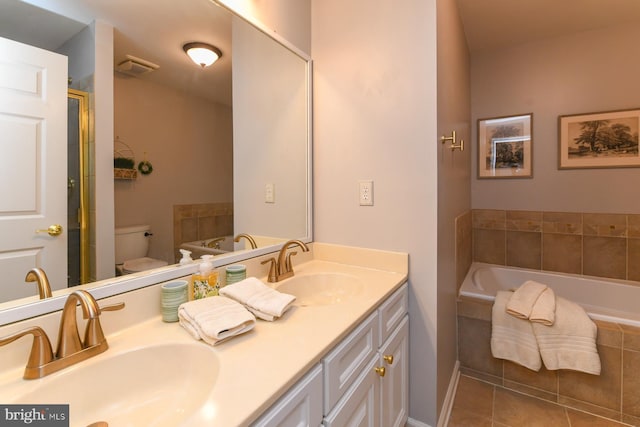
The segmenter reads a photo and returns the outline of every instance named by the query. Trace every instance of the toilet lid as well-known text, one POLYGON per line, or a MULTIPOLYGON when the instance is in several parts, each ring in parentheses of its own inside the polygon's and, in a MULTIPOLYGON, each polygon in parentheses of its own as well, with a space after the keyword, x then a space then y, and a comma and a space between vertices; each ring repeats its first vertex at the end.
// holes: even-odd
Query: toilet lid
POLYGON ((152 258, 144 257, 131 260, 128 260, 123 263, 123 269, 130 272, 135 272, 147 270, 162 267, 168 265, 166 261, 154 259, 152 258))

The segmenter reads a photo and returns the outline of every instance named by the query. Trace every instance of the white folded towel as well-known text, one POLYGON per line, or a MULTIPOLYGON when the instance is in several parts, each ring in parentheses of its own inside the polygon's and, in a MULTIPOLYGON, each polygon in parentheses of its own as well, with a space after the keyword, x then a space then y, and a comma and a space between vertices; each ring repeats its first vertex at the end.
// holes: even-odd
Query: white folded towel
POLYGON ((509 315, 506 311, 507 304, 512 297, 513 293, 509 291, 499 291, 496 296, 492 311, 492 326, 491 347, 492 355, 496 358, 509 360, 533 370, 538 371, 541 367, 541 360, 537 342, 534 334, 532 325, 529 321, 509 315))
POLYGON ((178 311, 179 323, 185 329, 196 339, 201 339, 211 345, 215 345, 235 336, 247 332, 253 328, 256 320, 254 316, 241 305, 229 298, 215 296, 187 302, 180 305, 178 311))
POLYGON ((243 280, 224 287, 220 289, 219 294, 231 298, 246 306, 247 309, 263 320, 272 321, 282 316, 295 300, 295 296, 288 294, 279 292, 271 288, 255 277, 250 277, 243 280))
POLYGON ((523 319, 529 319, 533 307, 540 296, 547 288, 546 285, 533 281, 527 281, 517 289, 516 289, 512 296, 509 300, 506 307, 507 312, 513 316, 523 319))
POLYGON ((532 308, 529 318, 530 322, 540 323, 547 326, 553 325, 555 320, 556 302, 556 298, 555 294, 551 288, 547 288, 542 292, 532 308))
POLYGON ((590 319, 582 307, 561 297, 557 297, 555 319, 553 326, 547 326, 537 323, 533 323, 533 330, 539 346, 541 356, 546 368, 550 370, 567 369, 585 372, 590 374, 599 375, 601 370, 601 365, 596 345, 597 327, 594 322, 590 319))

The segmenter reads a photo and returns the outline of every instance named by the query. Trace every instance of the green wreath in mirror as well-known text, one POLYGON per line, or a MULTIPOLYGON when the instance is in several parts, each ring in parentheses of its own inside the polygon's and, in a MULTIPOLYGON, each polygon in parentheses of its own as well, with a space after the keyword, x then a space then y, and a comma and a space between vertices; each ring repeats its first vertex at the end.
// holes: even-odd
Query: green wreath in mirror
POLYGON ((153 167, 150 162, 146 161, 141 161, 138 165, 138 170, 139 170, 141 174, 146 175, 151 174, 153 170, 153 167))

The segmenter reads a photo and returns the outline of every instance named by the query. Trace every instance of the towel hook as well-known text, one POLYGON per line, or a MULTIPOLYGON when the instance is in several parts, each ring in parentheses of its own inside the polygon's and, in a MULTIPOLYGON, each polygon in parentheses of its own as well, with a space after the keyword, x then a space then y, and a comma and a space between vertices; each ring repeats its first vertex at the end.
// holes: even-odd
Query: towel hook
POLYGON ((459 144, 456 144, 456 132, 457 131, 453 130, 451 136, 447 136, 449 137, 443 135, 440 139, 443 144, 448 141, 452 142, 449 148, 453 151, 457 149, 460 149, 460 151, 464 151, 464 142, 461 138, 459 144))

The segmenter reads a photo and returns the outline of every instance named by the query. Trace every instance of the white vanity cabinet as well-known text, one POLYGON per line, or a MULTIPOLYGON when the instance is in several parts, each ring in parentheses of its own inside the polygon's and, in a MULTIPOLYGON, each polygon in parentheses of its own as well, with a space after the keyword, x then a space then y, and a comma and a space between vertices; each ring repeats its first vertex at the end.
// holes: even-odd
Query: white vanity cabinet
POLYGON ((408 404, 408 295, 407 284, 404 284, 341 342, 323 358, 322 362, 311 371, 251 426, 269 427, 312 426, 339 427, 350 425, 377 427, 401 427, 407 421, 408 404))
POLYGON ((380 306, 376 311, 345 339, 323 360, 324 370, 324 427, 334 427, 349 425, 391 427, 405 425, 408 413, 408 300, 407 285, 405 284, 380 306))
POLYGON ((314 368, 279 400, 252 425, 254 427, 268 427, 272 426, 287 427, 316 426, 320 425, 322 420, 322 389, 323 385, 322 376, 322 365, 320 363, 314 368))

